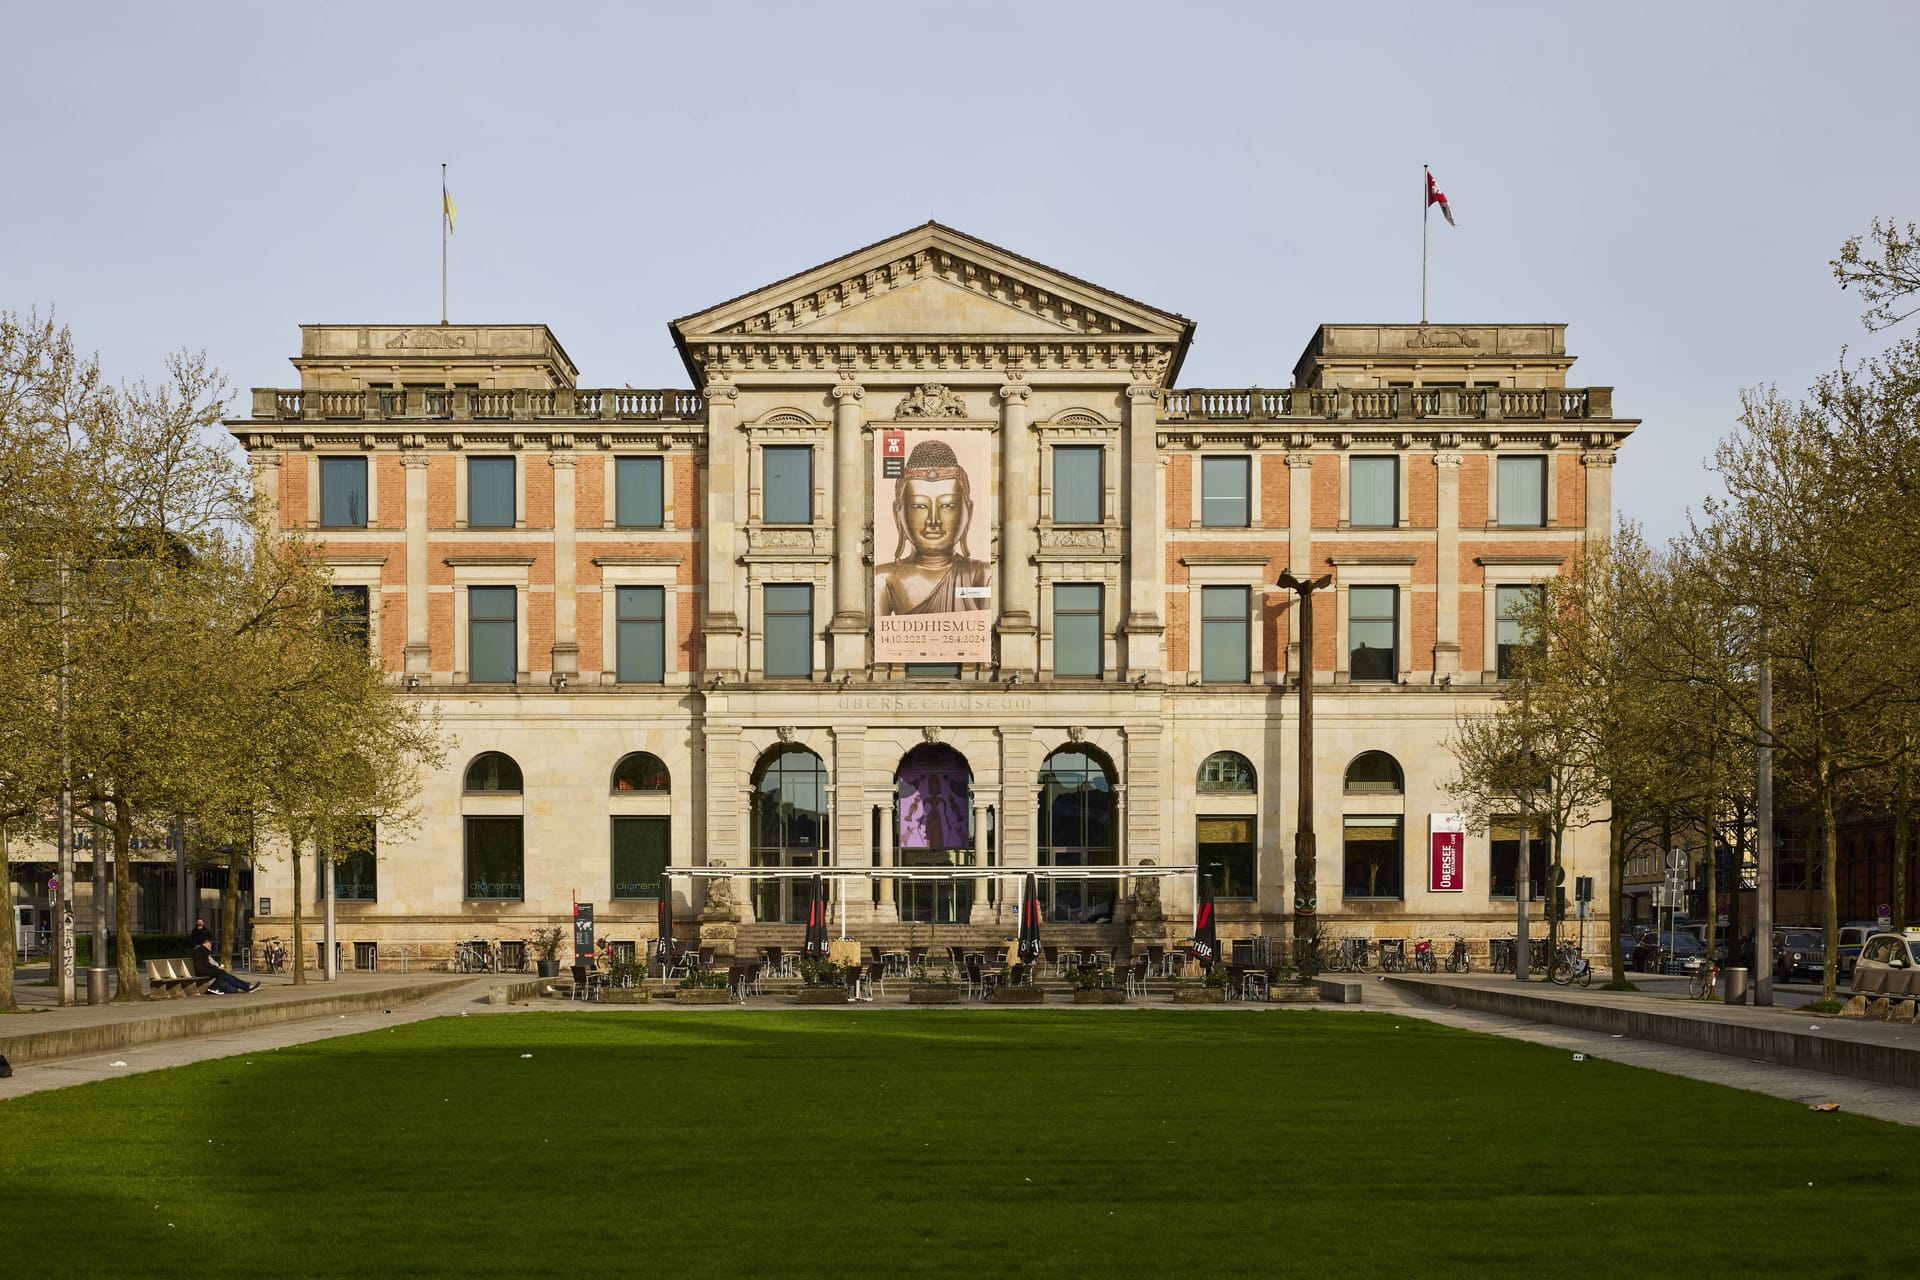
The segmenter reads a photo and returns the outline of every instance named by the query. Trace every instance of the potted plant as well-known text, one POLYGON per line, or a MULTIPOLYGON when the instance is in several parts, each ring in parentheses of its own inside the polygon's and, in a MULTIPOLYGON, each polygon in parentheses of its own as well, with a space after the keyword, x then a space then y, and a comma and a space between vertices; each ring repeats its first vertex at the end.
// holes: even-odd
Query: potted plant
POLYGON ((604 1003, 645 1003, 651 998, 644 982, 646 965, 635 959, 617 958, 610 964, 606 982, 598 991, 599 999, 604 1003))
POLYGON ((730 1004, 734 995, 728 988, 724 971, 713 969, 695 969, 681 980, 674 996, 676 1003, 688 1005, 703 1004, 730 1004))
POLYGON ((561 926, 543 926, 532 929, 529 936, 536 960, 537 975, 542 978, 556 978, 559 972, 558 955, 562 940, 567 934, 561 926))
POLYGON ((1116 984, 1114 970, 1108 966, 1089 966, 1069 968, 1067 977, 1073 988, 1073 1002, 1077 1004, 1123 1004, 1127 998, 1125 987, 1116 984))
POLYGON ((946 963, 936 976, 930 971, 925 958, 915 959, 909 978, 908 1000, 910 1004, 960 1004, 964 990, 957 981, 951 963, 946 963))
POLYGON ((1223 965, 1215 964, 1200 981, 1184 981, 1174 985, 1173 998, 1175 1003, 1225 1003, 1229 978, 1228 969, 1223 965))
POLYGON ((796 967, 803 985, 795 992, 796 1004, 821 1004, 844 1003, 848 1000, 848 982, 845 967, 830 961, 818 959, 801 960, 796 967))
POLYGON ((996 1004, 1038 1004, 1044 1002, 1044 989, 1031 983, 1032 966, 1026 968, 1026 980, 1016 983, 1010 980, 993 987, 991 993, 991 1001, 996 1004))

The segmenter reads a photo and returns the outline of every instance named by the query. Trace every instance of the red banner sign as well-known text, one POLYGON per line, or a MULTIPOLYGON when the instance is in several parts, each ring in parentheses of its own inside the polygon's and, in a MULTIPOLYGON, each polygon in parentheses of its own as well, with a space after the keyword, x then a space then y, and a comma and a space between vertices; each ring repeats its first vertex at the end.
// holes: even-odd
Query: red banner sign
POLYGON ((1459 814, 1432 814, 1430 826, 1430 861, 1429 890, 1433 892, 1464 892, 1464 816, 1459 814))

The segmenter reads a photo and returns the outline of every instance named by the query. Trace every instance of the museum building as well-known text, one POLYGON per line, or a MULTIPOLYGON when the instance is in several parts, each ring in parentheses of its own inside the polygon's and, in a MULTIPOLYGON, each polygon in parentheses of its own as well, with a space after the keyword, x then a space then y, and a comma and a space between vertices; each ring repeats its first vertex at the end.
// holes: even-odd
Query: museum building
MULTIPOLYGON (((1520 635, 1508 612, 1609 529, 1614 452, 1638 423, 1614 416, 1611 388, 1571 388, 1563 324, 1338 324, 1313 331, 1285 387, 1200 390, 1177 384, 1194 323, 931 222, 670 324, 691 390, 585 389, 558 338, 542 325, 303 325, 296 389, 255 389, 251 416, 229 422, 282 526, 312 540, 393 680, 437 708, 449 750, 425 779, 414 823, 381 831, 335 865, 343 965, 436 964, 471 936, 513 945, 591 903, 600 936, 644 947, 667 894, 679 935, 743 953, 798 942, 819 868, 847 934, 876 945, 989 943, 1011 934, 1024 873, 1036 871, 1050 939, 1118 950, 1187 936, 1198 868, 1210 878, 1223 939, 1279 938, 1294 914, 1301 603, 1278 578, 1330 579, 1312 601, 1317 912, 1336 934, 1485 939, 1513 933, 1519 819, 1458 835, 1447 741, 1460 714, 1489 706, 1520 635)), ((269 857, 256 872, 256 938, 290 928, 292 871, 269 857)), ((1566 874, 1595 877, 1609 903, 1604 825, 1570 832, 1566 874)), ((1546 856, 1536 840, 1529 861, 1537 896, 1546 856)))

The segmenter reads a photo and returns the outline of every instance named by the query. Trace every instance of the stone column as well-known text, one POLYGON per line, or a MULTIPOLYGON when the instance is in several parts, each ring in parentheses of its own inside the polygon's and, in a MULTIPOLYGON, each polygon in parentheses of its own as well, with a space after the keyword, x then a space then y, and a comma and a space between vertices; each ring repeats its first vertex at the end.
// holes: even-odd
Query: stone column
MULTIPOLYGON (((1304 581, 1311 579, 1312 535, 1311 479, 1314 459, 1310 450, 1289 451, 1285 458, 1289 471, 1289 542, 1288 567, 1295 577, 1304 581)), ((1300 672, 1299 653, 1301 610, 1297 601, 1288 611, 1289 637, 1286 658, 1286 672, 1297 677, 1300 672)))
POLYGON ((429 459, 425 453, 411 452, 402 455, 405 484, 406 555, 405 578, 406 602, 406 639, 404 653, 404 670, 407 675, 427 678, 430 668, 429 580, 428 553, 428 489, 429 459))
MULTIPOLYGON (((893 868, 899 865, 894 821, 897 797, 890 794, 881 809, 880 835, 881 839, 881 862, 884 867, 893 868)), ((881 914, 884 919, 889 912, 897 921, 897 880, 887 879, 882 882, 881 914)))
POLYGON ((1460 579, 1459 566, 1459 453, 1443 451, 1433 455, 1433 463, 1437 469, 1436 560, 1436 627, 1433 669, 1435 681, 1458 675, 1460 669, 1459 624, 1460 579))
POLYGON ((1028 403, 1032 388, 1012 381, 999 389, 1001 404, 1001 439, 999 551, 1001 586, 997 623, 1000 675, 1004 678, 1017 673, 1032 678, 1037 672, 1036 584, 1033 569, 1033 532, 1037 519, 1038 471, 1036 454, 1028 427, 1028 403))
POLYGON ((554 632, 551 670, 556 678, 576 679, 578 675, 578 653, 576 603, 577 556, 576 551, 576 455, 571 452, 554 452, 547 455, 553 474, 553 587, 554 593, 553 620, 554 632))
POLYGON ((702 630, 705 649, 704 674, 739 680, 747 669, 744 639, 744 575, 737 573, 734 558, 745 545, 747 451, 739 430, 738 390, 729 382, 717 378, 703 389, 708 413, 706 564, 704 578, 706 601, 702 630))
POLYGON ((829 627, 829 675, 837 677, 865 669, 869 626, 868 580, 863 561, 863 541, 869 505, 861 404, 864 388, 845 382, 832 388, 834 403, 833 598, 833 614, 829 627))
POLYGON ((1589 541, 1608 540, 1611 532, 1611 474, 1616 458, 1615 451, 1609 449, 1583 452, 1580 460, 1585 468, 1585 534, 1589 541))
MULTIPOLYGON (((976 793, 972 798, 972 812, 973 828, 972 853, 974 866, 985 869, 987 863, 986 834, 986 801, 976 793)), ((978 878, 973 883, 973 911, 980 915, 970 915, 969 923, 976 923, 983 919, 985 914, 988 878, 978 878)))
POLYGON ((1128 387, 1124 439, 1124 541, 1127 559, 1127 615, 1123 625, 1125 648, 1123 678, 1159 681, 1164 675, 1164 596, 1165 590, 1164 539, 1156 517, 1159 470, 1156 443, 1159 390, 1154 385, 1137 384, 1128 387))

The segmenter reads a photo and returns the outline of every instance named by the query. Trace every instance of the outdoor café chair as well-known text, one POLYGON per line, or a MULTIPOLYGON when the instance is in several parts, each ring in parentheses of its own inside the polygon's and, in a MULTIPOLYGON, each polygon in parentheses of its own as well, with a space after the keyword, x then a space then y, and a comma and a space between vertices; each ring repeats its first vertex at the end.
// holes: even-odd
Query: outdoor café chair
POLYGON ((866 979, 868 999, 877 994, 885 995, 885 983, 888 976, 888 969, 885 959, 873 961, 868 967, 866 979))
POLYGON ((1150 959, 1145 955, 1134 960, 1127 973, 1125 984, 1125 992, 1130 996, 1144 996, 1151 964, 1150 959))
POLYGON ((606 975, 590 969, 583 965, 572 965, 571 970, 574 983, 574 1000, 592 1000, 596 998, 599 991, 605 985, 606 975))

